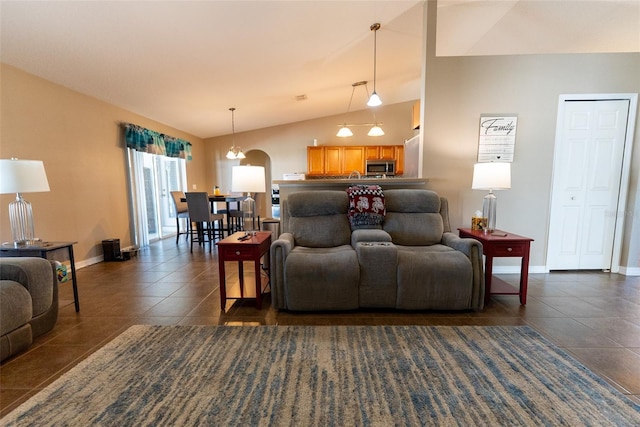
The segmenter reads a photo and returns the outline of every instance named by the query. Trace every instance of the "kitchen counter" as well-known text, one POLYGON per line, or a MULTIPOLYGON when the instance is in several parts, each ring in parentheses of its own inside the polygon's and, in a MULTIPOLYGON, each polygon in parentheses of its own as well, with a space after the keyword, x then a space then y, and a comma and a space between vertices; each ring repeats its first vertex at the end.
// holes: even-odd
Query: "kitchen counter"
POLYGON ((428 178, 405 178, 401 177, 395 178, 363 178, 358 179, 354 178, 334 178, 324 179, 320 178, 301 180, 274 180, 273 183, 278 184, 280 188, 287 187, 293 188, 318 189, 317 187, 329 187, 333 188, 341 186, 344 187, 353 184, 369 185, 374 184, 380 185, 384 188, 389 188, 424 187, 428 181, 428 178))

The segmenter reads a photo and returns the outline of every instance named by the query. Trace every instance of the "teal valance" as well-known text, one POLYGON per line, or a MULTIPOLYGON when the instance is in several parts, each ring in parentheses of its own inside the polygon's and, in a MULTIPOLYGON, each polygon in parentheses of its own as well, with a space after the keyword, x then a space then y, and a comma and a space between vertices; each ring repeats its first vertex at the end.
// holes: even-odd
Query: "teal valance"
POLYGON ((192 144, 187 141, 167 135, 130 123, 124 123, 126 147, 139 151, 171 157, 182 158, 188 160, 192 160, 191 149, 192 144))

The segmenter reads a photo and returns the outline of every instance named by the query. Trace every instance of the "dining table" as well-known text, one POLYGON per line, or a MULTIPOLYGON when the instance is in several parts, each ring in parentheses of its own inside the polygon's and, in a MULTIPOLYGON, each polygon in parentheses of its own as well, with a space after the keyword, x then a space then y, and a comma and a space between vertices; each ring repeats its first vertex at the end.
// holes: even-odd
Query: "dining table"
MULTIPOLYGON (((216 209, 215 204, 219 202, 224 202, 226 210, 225 214, 227 227, 226 226, 227 235, 231 235, 233 231, 232 230, 232 222, 230 217, 231 207, 230 208, 231 203, 237 203, 237 210, 240 211, 241 207, 240 201, 241 203, 247 196, 243 195, 231 194, 225 194, 213 195, 209 194, 208 197, 211 207, 211 212, 216 213, 216 209)), ((186 202, 186 196, 180 199, 182 202, 186 202)))

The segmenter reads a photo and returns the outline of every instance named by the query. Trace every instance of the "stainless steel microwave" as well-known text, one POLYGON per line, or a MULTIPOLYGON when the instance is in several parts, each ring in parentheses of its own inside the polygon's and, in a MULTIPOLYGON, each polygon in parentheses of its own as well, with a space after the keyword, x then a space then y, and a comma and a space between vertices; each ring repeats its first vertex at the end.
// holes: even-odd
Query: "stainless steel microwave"
POLYGON ((391 176, 395 175, 396 167, 396 160, 366 160, 366 175, 369 176, 383 176, 381 175, 391 176))

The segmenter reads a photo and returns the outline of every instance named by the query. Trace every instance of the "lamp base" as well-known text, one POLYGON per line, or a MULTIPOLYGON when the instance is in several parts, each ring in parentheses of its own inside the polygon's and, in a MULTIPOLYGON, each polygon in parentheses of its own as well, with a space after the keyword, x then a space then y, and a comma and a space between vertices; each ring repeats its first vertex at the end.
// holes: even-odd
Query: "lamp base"
POLYGON ((484 196, 483 203, 483 217, 487 219, 487 223, 485 229, 484 229, 486 233, 491 233, 495 230, 496 220, 496 213, 497 199, 490 189, 488 194, 484 196))
POLYGON ((9 204, 9 214, 14 246, 17 247, 32 245, 38 242, 40 240, 35 238, 33 216, 31 204, 23 198, 21 193, 17 193, 16 200, 9 204))
POLYGON ((242 213, 243 219, 243 230, 246 232, 251 232, 256 231, 255 224, 255 200, 251 197, 251 193, 249 191, 247 194, 247 198, 242 201, 241 206, 242 213))

